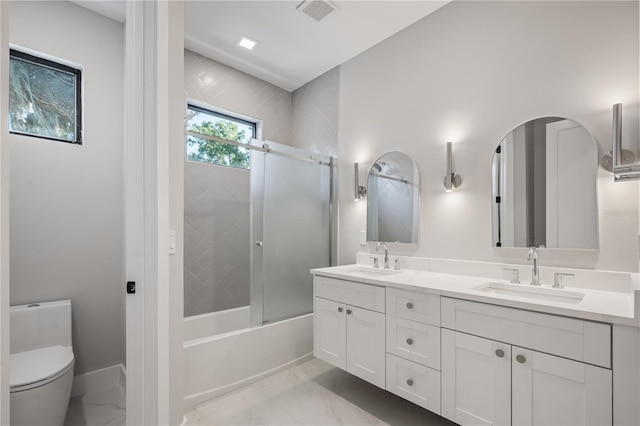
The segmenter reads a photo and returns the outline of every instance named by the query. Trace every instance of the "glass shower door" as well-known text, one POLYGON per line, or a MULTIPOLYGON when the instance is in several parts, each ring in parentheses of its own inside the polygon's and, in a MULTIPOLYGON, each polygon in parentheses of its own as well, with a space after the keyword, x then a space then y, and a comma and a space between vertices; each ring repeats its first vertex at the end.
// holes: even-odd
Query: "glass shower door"
MULTIPOLYGON (((253 236, 259 236, 262 227, 261 237, 254 245, 252 284, 252 325, 265 324, 313 312, 313 292, 312 277, 308 270, 313 268, 329 266, 330 242, 329 238, 330 206, 330 167, 325 163, 306 161, 272 153, 254 154, 264 161, 259 165, 255 161, 253 173, 263 174, 262 209, 258 204, 254 204, 253 236), (263 217, 257 217, 261 212, 263 217)), ((302 158, 311 158, 309 154, 295 148, 269 143, 272 149, 302 158)), ((258 184, 257 177, 252 179, 252 184, 258 184)))

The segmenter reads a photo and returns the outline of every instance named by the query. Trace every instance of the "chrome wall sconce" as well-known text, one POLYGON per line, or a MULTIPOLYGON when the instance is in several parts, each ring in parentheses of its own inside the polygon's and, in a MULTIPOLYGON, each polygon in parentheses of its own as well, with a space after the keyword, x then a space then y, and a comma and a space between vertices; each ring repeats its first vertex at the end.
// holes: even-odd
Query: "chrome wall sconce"
POLYGON ((455 173, 453 170, 452 142, 447 142, 447 156, 446 161, 447 165, 446 174, 444 178, 443 182, 446 192, 451 192, 461 186, 462 180, 461 176, 455 173))
POLYGON ((358 162, 354 162, 355 181, 354 189, 355 189, 354 195, 355 195, 354 199, 357 201, 362 199, 366 197, 367 190, 365 186, 360 185, 359 178, 359 169, 358 162))
POLYGON ((630 150, 622 149, 622 103, 613 104, 612 142, 612 150, 603 156, 601 163, 604 169, 614 174, 614 182, 640 179, 640 165, 634 164, 636 160, 634 153, 630 150))

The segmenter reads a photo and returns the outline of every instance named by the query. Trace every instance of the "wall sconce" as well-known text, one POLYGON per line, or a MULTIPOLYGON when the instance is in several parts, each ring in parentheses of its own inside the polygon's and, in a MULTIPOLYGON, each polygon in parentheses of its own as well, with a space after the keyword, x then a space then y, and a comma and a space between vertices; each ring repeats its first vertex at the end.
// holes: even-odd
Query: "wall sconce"
POLYGON ((614 182, 629 180, 635 180, 640 179, 640 172, 638 165, 634 164, 636 160, 634 153, 626 149, 622 149, 622 103, 613 104, 612 142, 612 150, 603 156, 601 163, 604 169, 614 174, 614 182))
POLYGON ((446 160, 447 164, 446 174, 444 178, 443 182, 446 192, 451 192, 459 187, 462 183, 462 179, 460 175, 456 174, 453 170, 452 147, 452 142, 447 142, 447 156, 446 160))
POLYGON ((366 195, 367 191, 365 186, 361 186, 359 182, 359 169, 358 162, 354 162, 355 182, 355 186, 354 184, 355 193, 354 191, 356 201, 360 200, 366 197, 366 195))

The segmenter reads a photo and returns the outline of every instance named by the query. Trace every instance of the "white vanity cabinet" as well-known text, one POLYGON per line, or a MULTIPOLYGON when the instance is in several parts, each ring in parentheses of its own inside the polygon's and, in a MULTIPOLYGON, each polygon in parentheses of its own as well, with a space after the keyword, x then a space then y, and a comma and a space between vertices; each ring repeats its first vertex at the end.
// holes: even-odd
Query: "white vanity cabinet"
POLYGON ((530 306, 537 311, 503 306, 485 302, 467 300, 462 292, 459 297, 423 286, 418 288, 394 278, 387 286, 365 284, 366 277, 333 278, 314 274, 314 355, 373 384, 461 425, 612 425, 638 424, 638 351, 640 335, 636 328, 560 315, 555 307, 542 304, 530 306))
POLYGON ((612 425, 611 325, 454 299, 442 298, 442 344, 442 416, 462 425, 493 424, 534 425, 539 424, 574 425, 612 425))
POLYGON ((384 389, 385 383, 385 288, 381 287, 319 276, 314 277, 314 356, 384 389))

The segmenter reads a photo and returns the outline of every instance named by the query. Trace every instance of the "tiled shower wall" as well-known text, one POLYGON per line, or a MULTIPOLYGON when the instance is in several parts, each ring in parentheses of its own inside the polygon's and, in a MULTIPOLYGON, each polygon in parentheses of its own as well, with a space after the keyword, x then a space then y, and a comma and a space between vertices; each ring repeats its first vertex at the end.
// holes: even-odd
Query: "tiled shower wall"
MULTIPOLYGON (((249 171, 187 161, 185 165, 185 238, 184 305, 185 317, 229 309, 250 304, 250 210, 249 171)), ((262 139, 292 145, 312 152, 335 156, 337 144, 339 85, 339 68, 333 69, 292 93, 193 52, 185 49, 185 90, 187 98, 262 120, 262 139)))
POLYGON ((248 116, 262 121, 262 139, 285 144, 292 144, 291 137, 291 116, 292 94, 285 90, 191 51, 185 49, 185 91, 187 98, 205 103, 213 107, 221 108, 248 116))
MULTIPOLYGON (((185 161, 185 204, 184 315, 191 316, 249 305, 250 283, 250 258, 249 171, 201 163, 185 161)), ((262 120, 262 138, 286 144, 291 144, 291 93, 270 84, 188 50, 185 50, 185 91, 188 99, 193 100, 262 120)))
POLYGON ((316 78, 293 92, 292 103, 292 130, 293 140, 292 145, 310 152, 332 156, 336 156, 337 150, 338 123, 339 111, 340 68, 336 67, 316 78))
POLYGON ((249 203, 249 171, 195 162, 187 161, 185 165, 185 197, 184 202, 185 214, 184 219, 185 223, 184 294, 184 316, 190 316, 250 305, 250 259, 249 228, 250 224, 249 203))

